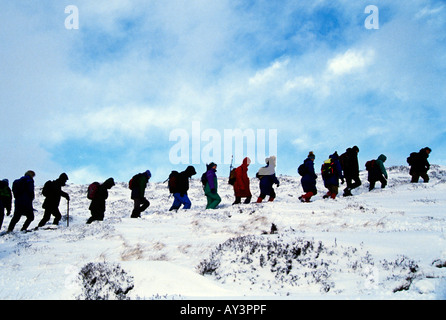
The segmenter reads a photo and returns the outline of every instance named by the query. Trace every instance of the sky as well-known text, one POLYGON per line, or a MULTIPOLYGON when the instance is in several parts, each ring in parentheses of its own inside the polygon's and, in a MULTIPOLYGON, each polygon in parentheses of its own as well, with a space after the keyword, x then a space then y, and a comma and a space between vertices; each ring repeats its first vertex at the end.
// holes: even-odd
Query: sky
POLYGON ((277 156, 277 174, 297 175, 297 168, 312 150, 316 155, 315 169, 336 150, 340 154, 350 147, 358 145, 360 166, 383 153, 388 157, 386 165, 404 165, 409 153, 427 146, 433 148, 429 159, 432 164, 446 165, 446 33, 446 2, 437 0, 384 1, 316 0, 145 0, 74 0, 14 1, 0 0, 0 123, 2 131, 0 142, 0 178, 17 179, 28 170, 35 170, 37 186, 66 172, 70 183, 88 183, 114 177, 116 181, 127 182, 134 174, 150 169, 153 181, 164 181, 171 170, 183 170, 192 163, 200 174, 210 161, 218 163, 218 176, 229 175, 230 155, 234 155, 237 141, 244 149, 235 156, 234 166, 240 165, 243 157, 249 155, 252 161, 249 172, 252 178, 271 153, 277 156))

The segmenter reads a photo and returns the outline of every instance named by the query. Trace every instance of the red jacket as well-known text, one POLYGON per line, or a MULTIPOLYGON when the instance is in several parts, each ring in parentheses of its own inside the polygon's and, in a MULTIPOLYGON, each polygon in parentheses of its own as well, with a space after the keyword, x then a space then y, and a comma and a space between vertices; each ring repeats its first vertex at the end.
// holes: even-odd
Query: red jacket
POLYGON ((250 181, 247 172, 248 170, 248 166, 251 161, 247 156, 243 161, 242 165, 236 168, 235 175, 234 192, 236 197, 248 197, 252 196, 250 190, 250 181))

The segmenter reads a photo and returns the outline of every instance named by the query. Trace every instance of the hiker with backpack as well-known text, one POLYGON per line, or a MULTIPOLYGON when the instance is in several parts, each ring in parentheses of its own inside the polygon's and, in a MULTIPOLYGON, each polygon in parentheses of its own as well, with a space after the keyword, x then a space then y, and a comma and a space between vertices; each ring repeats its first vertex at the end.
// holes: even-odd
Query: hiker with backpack
POLYGON ((234 173, 234 177, 233 186, 235 198, 233 205, 241 203, 241 198, 246 198, 244 202, 245 204, 249 204, 251 200, 252 196, 250 189, 250 181, 248 175, 248 166, 250 165, 251 161, 249 157, 245 157, 241 165, 235 169, 234 173))
POLYGON ((317 194, 317 190, 316 186, 317 176, 315 173, 314 166, 315 157, 314 152, 310 151, 307 158, 298 168, 298 173, 302 176, 301 181, 302 188, 305 193, 298 198, 302 202, 310 202, 311 197, 317 194))
POLYGON ((202 178, 202 182, 204 186, 204 191, 207 198, 207 202, 206 209, 215 209, 221 201, 221 198, 218 193, 218 182, 216 174, 217 169, 217 165, 212 162, 207 166, 207 171, 203 174, 202 178))
POLYGON ((97 182, 92 183, 88 188, 87 198, 91 200, 91 205, 90 203, 89 209, 91 212, 91 217, 87 220, 87 224, 91 224, 94 221, 103 221, 105 213, 106 207, 106 200, 108 197, 108 190, 112 188, 115 184, 114 179, 109 177, 104 183, 100 184, 97 182))
POLYGON ((8 232, 12 232, 15 226, 23 215, 27 218, 21 229, 21 231, 26 231, 30 224, 34 219, 34 214, 33 201, 35 198, 34 186, 34 182, 35 172, 31 170, 28 170, 23 177, 14 181, 12 187, 12 192, 13 190, 15 208, 13 216, 8 227, 8 232))
POLYGON ((42 190, 42 194, 45 198, 42 207, 44 209, 44 214, 42 219, 39 223, 37 228, 42 227, 49 221, 52 214, 54 217, 53 225, 58 225, 59 221, 61 220, 62 216, 59 210, 59 206, 61 197, 64 197, 68 202, 70 199, 69 195, 61 189, 65 185, 68 180, 68 177, 66 173, 62 173, 59 178, 53 181, 50 180, 45 183, 42 190))
POLYGON ((260 194, 257 200, 257 203, 261 203, 266 196, 269 195, 269 203, 275 200, 276 194, 273 188, 274 183, 279 187, 279 181, 276 176, 275 172, 276 162, 276 156, 271 156, 265 159, 266 165, 265 167, 261 167, 257 173, 256 176, 259 180, 260 194))
POLYGON ((181 172, 174 171, 173 170, 169 176, 168 183, 169 191, 174 197, 174 201, 169 211, 175 210, 177 211, 183 204, 183 209, 191 209, 191 202, 189 198, 187 193, 189 189, 189 180, 192 176, 196 174, 195 168, 192 166, 188 166, 185 170, 181 172))
POLYGON ((387 179, 388 177, 387 172, 384 166, 384 162, 386 161, 387 157, 383 154, 382 154, 375 160, 371 160, 366 162, 365 166, 367 171, 368 171, 368 180, 370 184, 369 188, 369 192, 375 188, 375 184, 377 181, 381 182, 381 188, 385 188, 387 184, 387 179))
POLYGON ((343 196, 352 196, 351 190, 361 186, 361 181, 359 177, 359 166, 358 159, 359 147, 355 146, 347 149, 345 153, 340 156, 340 161, 347 187, 344 190, 343 196))
POLYGON ((342 168, 339 161, 339 157, 336 151, 331 155, 330 155, 328 160, 324 161, 324 162, 321 168, 321 172, 324 183, 324 186, 329 190, 323 197, 324 199, 328 198, 335 199, 338 193, 339 185, 339 179, 343 185, 344 181, 344 177, 342 173, 342 168))
POLYGON ((1 229, 4 219, 5 213, 5 209, 8 217, 11 213, 12 201, 12 192, 10 188, 9 187, 9 183, 8 179, 3 179, 0 183, 0 229, 1 229))
POLYGON ((411 179, 411 183, 418 183, 420 177, 423 178, 424 183, 429 183, 429 177, 427 173, 430 169, 430 165, 428 161, 429 154, 431 153, 431 149, 429 147, 425 147, 418 152, 414 152, 410 154, 410 155, 407 159, 408 164, 410 165, 410 169, 409 173, 412 177, 411 179))
POLYGON ((131 218, 140 218, 142 212, 146 210, 150 205, 149 201, 145 196, 145 191, 148 182, 151 177, 151 173, 148 169, 143 173, 135 174, 129 182, 129 187, 132 191, 131 194, 131 198, 134 202, 134 208, 131 214, 131 218))

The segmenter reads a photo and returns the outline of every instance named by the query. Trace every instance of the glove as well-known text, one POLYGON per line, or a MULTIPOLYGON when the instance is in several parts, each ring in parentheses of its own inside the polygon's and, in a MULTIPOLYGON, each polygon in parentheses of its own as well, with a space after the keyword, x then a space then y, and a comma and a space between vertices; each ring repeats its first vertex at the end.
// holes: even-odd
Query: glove
POLYGON ((217 192, 215 188, 213 188, 212 190, 211 188, 211 193, 216 194, 217 192))

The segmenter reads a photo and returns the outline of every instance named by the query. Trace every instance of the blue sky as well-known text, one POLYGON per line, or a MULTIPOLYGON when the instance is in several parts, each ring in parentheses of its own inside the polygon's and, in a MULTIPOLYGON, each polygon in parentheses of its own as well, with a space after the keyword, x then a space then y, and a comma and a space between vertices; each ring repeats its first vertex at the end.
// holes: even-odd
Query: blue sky
MULTIPOLYGON (((445 165, 446 113, 446 2, 425 0, 399 1, 300 1, 232 0, 94 1, 80 0, 60 1, 0 0, 0 99, 2 136, 0 177, 13 180, 29 169, 36 171, 38 185, 67 171, 71 183, 87 183, 112 177, 119 181, 128 181, 133 174, 151 169, 155 181, 164 181, 171 169, 185 169, 186 164, 174 165, 169 158, 169 150, 176 144, 168 139, 174 129, 183 129, 192 141, 192 123, 200 122, 201 134, 208 129, 223 135, 225 129, 257 130, 277 130, 278 173, 297 175, 296 169, 311 149, 315 152, 317 167, 336 149, 339 154, 355 144, 360 148, 360 165, 382 153, 388 155, 387 165, 403 165, 409 153, 429 145, 433 150, 429 162, 445 165), (75 5, 79 11, 79 30, 70 30, 65 27, 67 5, 75 5), (363 12, 369 4, 379 8, 379 29, 367 29, 363 23, 370 14, 363 12)), ((263 164, 263 159, 254 159, 250 169, 251 177, 263 164)), ((219 175, 227 175, 229 167, 220 157, 219 175)), ((198 173, 205 169, 205 163, 195 165, 198 173)))

